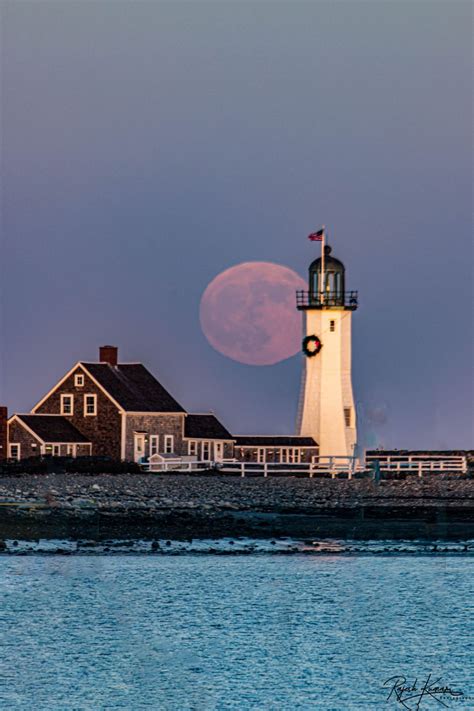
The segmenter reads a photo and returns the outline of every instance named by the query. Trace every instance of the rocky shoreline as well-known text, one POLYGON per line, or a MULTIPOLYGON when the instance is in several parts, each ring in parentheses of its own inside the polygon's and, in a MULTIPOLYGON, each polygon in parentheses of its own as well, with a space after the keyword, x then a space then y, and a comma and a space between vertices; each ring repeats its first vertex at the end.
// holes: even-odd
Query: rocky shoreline
POLYGON ((194 539, 219 539, 227 537, 272 538, 331 538, 361 540, 438 540, 457 541, 474 539, 474 479, 446 476, 375 483, 369 479, 348 480, 312 479, 292 477, 246 478, 212 475, 206 476, 137 474, 92 476, 65 474, 25 475, 0 478, 0 541, 11 540, 65 539, 102 541, 108 539, 169 539, 187 541, 194 539))

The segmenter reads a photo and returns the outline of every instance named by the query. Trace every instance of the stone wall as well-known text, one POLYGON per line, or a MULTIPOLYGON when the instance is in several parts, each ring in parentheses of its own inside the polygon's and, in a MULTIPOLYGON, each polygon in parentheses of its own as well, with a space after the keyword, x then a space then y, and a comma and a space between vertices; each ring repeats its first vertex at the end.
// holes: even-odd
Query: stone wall
POLYGON ((74 410, 73 415, 67 417, 82 434, 92 442, 92 455, 109 456, 115 459, 121 459, 121 415, 117 407, 92 380, 80 366, 60 385, 56 388, 42 404, 34 410, 38 414, 61 414, 60 394, 71 394, 74 398, 74 410), (84 394, 97 394, 97 416, 84 416, 84 394), (84 387, 77 387, 74 383, 74 376, 77 372, 85 375, 84 387))

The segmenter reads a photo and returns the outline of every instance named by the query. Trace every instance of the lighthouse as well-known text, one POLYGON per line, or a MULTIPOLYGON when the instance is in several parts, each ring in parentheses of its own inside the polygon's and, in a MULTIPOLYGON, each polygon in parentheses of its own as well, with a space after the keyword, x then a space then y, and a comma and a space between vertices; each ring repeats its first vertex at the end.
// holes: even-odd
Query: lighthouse
POLYGON ((358 294, 354 291, 346 291, 345 280, 345 268, 342 262, 334 257, 330 246, 325 245, 324 229, 309 238, 322 242, 322 254, 309 267, 308 291, 297 291, 297 309, 303 312, 303 349, 304 359, 297 428, 298 435, 312 436, 319 445, 319 456, 354 456, 357 439, 356 414, 353 395, 351 371, 351 343, 352 315, 358 305, 358 294))

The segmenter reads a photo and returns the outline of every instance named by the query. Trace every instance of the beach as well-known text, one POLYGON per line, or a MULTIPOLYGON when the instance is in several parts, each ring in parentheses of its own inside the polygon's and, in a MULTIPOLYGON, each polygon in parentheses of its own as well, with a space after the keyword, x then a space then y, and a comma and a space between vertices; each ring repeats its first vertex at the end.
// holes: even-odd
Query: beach
POLYGON ((41 538, 102 540, 112 538, 189 540, 195 538, 251 537, 256 538, 288 537, 311 538, 391 539, 466 540, 474 537, 474 479, 450 476, 383 481, 378 484, 368 478, 351 480, 289 477, 247 478, 212 475, 205 476, 140 474, 91 476, 64 474, 6 476, 0 479, 0 540, 11 539, 33 540, 41 538))

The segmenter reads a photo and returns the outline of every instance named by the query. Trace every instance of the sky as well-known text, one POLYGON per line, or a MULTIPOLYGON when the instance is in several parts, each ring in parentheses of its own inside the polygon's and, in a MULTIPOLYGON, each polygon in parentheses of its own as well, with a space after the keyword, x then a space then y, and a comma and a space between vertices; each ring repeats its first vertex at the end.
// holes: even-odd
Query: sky
POLYGON ((334 255, 345 262, 347 288, 359 290, 359 309, 353 316, 353 378, 362 445, 407 448, 473 448, 472 59, 471 2, 432 1, 210 2, 70 1, 66 3, 4 0, 1 6, 1 146, 0 400, 12 411, 25 412, 78 360, 95 360, 100 344, 117 344, 123 361, 143 361, 188 411, 213 410, 234 433, 290 433, 294 431, 303 355, 299 354, 273 366, 257 367, 234 362, 212 349, 199 327, 199 301, 207 285, 220 272, 241 262, 264 261, 284 265, 304 276, 318 246, 307 242, 308 233, 326 224, 334 255))

